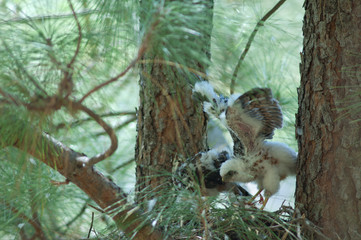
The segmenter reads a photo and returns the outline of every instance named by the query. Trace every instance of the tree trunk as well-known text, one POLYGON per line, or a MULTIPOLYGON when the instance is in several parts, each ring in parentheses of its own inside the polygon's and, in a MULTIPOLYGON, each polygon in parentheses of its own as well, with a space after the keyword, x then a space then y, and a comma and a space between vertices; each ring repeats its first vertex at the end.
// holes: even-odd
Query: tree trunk
MULTIPOLYGON (((140 105, 138 110, 137 141, 135 157, 136 161, 136 189, 138 193, 145 188, 155 189, 160 186, 166 183, 170 183, 169 178, 175 161, 183 160, 188 158, 205 149, 206 145, 206 136, 205 132, 207 120, 202 110, 202 105, 192 99, 192 92, 191 85, 197 78, 190 79, 190 75, 185 67, 182 68, 176 67, 172 64, 180 62, 174 59, 165 59, 162 49, 172 47, 164 43, 158 33, 153 33, 157 35, 158 39, 152 39, 151 46, 151 50, 146 53, 143 60, 147 63, 141 66, 140 81, 140 105)), ((203 13, 206 17, 207 21, 208 29, 194 29, 205 34, 189 39, 179 39, 179 41, 195 41, 199 43, 199 48, 193 49, 196 53, 205 57, 209 56, 210 48, 210 38, 212 22, 212 10, 213 2, 209 0, 203 13)), ((180 64, 198 71, 204 72, 207 67, 204 63, 197 62, 197 59, 188 59, 180 64)), ((146 23, 143 16, 141 23, 144 27, 146 23)), ((182 33, 172 32, 170 34, 180 35, 182 33)), ((147 1, 143 1, 143 5, 147 4, 147 1)), ((142 194, 137 194, 139 199, 142 194)), ((165 1, 165 5, 171 1, 165 1)), ((205 25, 201 22, 199 26, 205 25)))
POLYGON ((304 34, 304 46, 301 67, 301 85, 299 91, 299 108, 296 120, 296 130, 299 146, 299 157, 296 194, 296 204, 305 216, 321 228, 324 234, 332 239, 361 239, 361 144, 360 140, 361 132, 361 121, 361 116, 357 104, 353 108, 349 106, 360 103, 361 67, 361 0, 341 0, 335 1, 313 0, 305 0, 305 13, 303 30, 304 34))

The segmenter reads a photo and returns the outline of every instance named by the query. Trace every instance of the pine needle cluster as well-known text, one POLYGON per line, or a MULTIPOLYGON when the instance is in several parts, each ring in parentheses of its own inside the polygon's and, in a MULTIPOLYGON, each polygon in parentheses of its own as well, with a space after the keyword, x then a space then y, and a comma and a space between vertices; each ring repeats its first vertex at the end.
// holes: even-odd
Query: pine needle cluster
POLYGON ((162 230, 165 239, 228 239, 232 240, 245 239, 303 239, 303 228, 313 228, 314 233, 319 230, 309 222, 295 210, 291 207, 282 205, 278 211, 272 212, 263 211, 254 206, 246 204, 249 198, 236 196, 232 194, 226 194, 219 197, 203 197, 200 191, 191 191, 187 189, 182 189, 163 186, 163 188, 155 192, 146 190, 142 195, 144 196, 142 206, 146 211, 144 214, 154 227, 162 230))

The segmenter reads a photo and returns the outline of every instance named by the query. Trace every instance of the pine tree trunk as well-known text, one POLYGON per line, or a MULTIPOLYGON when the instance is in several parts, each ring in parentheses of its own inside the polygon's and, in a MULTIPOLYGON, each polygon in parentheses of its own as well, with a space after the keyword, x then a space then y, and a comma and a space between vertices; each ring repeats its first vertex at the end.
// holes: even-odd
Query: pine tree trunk
MULTIPOLYGON (((203 112, 201 104, 192 100, 192 95, 191 82, 196 80, 190 80, 189 75, 184 74, 184 70, 167 64, 164 60, 160 49, 165 45, 152 42, 152 50, 145 54, 144 58, 149 63, 141 65, 140 88, 140 105, 138 111, 138 123, 137 128, 138 132, 136 150, 136 189, 138 193, 145 188, 155 189, 160 190, 159 186, 170 183, 170 175, 175 161, 185 160, 206 148, 206 136, 205 132, 206 128, 207 120, 203 112)), ((209 29, 207 34, 204 34, 193 40, 205 43, 200 45, 200 49, 192 49, 208 57, 210 50, 210 38, 212 22, 212 11, 208 8, 203 14, 207 14, 209 29)), ((205 72, 206 66, 202 64, 195 63, 197 59, 189 59, 189 63, 184 64, 200 72, 205 72)), ((210 6, 213 6, 213 1, 209 0, 210 6)), ((140 192, 138 199, 143 195, 140 192)), ((145 21, 140 23, 145 25, 145 21)))
POLYGON ((305 216, 321 228, 324 234, 332 239, 361 239, 361 121, 361 115, 357 105, 352 108, 344 109, 360 102, 361 70, 361 0, 341 0, 335 1, 313 0, 305 0, 305 13, 303 30, 304 34, 304 47, 301 66, 301 85, 299 91, 299 108, 296 121, 297 126, 296 132, 299 144, 299 157, 296 196, 296 204, 305 216))

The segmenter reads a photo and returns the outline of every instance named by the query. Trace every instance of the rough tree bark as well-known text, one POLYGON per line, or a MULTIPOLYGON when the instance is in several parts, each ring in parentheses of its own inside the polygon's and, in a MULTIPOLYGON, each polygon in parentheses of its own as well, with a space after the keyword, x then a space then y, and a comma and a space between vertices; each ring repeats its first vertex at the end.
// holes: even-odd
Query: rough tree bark
MULTIPOLYGON (((205 137, 206 121, 201 105, 194 102, 192 98, 191 81, 184 72, 187 69, 180 69, 174 66, 167 65, 169 62, 176 63, 178 62, 170 58, 166 64, 161 50, 164 46, 163 43, 153 41, 149 51, 144 56, 144 60, 149 63, 141 65, 140 92, 140 105, 138 111, 138 130, 136 150, 136 188, 139 192, 149 186, 154 189, 170 181, 165 173, 170 173, 175 161, 181 159, 185 159, 194 155, 206 147, 205 137)), ((194 39, 188 39, 188 41, 196 41, 200 43, 198 49, 191 49, 205 55, 209 55, 210 47, 210 38, 212 22, 212 12, 213 0, 209 0, 194 4, 205 4, 202 2, 207 2, 204 14, 207 14, 207 24, 210 29, 195 29, 206 34, 202 34, 194 39)), ((191 59, 183 65, 204 73, 207 66, 197 63, 195 59, 191 59)), ((165 1, 165 6, 172 1, 165 1)), ((147 4, 145 0, 140 4, 147 4)), ((142 19, 141 24, 146 24, 142 19)), ((185 38, 179 41, 187 41, 185 38)), ((200 23, 204 27, 204 22, 200 23)))
POLYGON ((296 203, 303 214, 321 228, 325 235, 333 239, 361 239, 361 144, 360 140, 361 132, 361 123, 356 121, 361 119, 360 111, 356 108, 344 109, 360 102, 361 68, 361 0, 340 0, 336 1, 312 0, 305 0, 305 13, 303 30, 304 34, 304 46, 301 67, 301 86, 299 90, 299 108, 297 116, 297 133, 299 145, 299 157, 296 194, 296 203))

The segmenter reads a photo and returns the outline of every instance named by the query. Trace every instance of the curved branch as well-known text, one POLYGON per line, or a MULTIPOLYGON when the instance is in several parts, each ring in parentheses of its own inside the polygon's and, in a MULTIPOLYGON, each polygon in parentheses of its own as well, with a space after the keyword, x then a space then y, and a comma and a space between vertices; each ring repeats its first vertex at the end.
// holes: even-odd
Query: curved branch
MULTIPOLYGON (((111 215, 118 228, 122 230, 127 236, 134 235, 135 239, 146 240, 156 240, 163 239, 161 233, 153 228, 143 215, 142 211, 138 210, 134 211, 135 206, 127 202, 125 193, 114 182, 107 178, 101 173, 93 167, 90 167, 85 164, 90 158, 69 148, 49 135, 41 132, 35 128, 25 128, 27 123, 19 119, 14 115, 12 124, 15 126, 22 124, 27 131, 23 137, 12 143, 12 146, 17 148, 33 156, 57 171, 76 185, 83 191, 104 210, 108 213, 117 209, 122 209, 111 215)), ((0 128, 6 127, 13 130, 12 125, 8 126, 0 126, 0 128)), ((0 108, 0 113, 9 110, 0 108)), ((5 140, 0 134, 0 140, 5 140)), ((18 136, 17 132, 14 132, 14 136, 18 136)))
MULTIPOLYGON (((63 101, 65 102, 58 102, 62 105, 67 106, 71 111, 71 109, 80 110, 86 113, 93 119, 103 128, 110 138, 111 142, 111 146, 103 153, 95 156, 89 159, 90 160, 86 163, 89 167, 105 159, 113 154, 116 150, 118 146, 118 140, 115 133, 114 129, 110 126, 98 115, 90 109, 83 105, 77 102, 67 101, 63 101)), ((2 95, 6 98, 8 98, 16 105, 20 105, 19 101, 15 99, 16 98, 12 96, 4 91, 0 88, 0 95, 2 95)), ((31 104, 25 105, 29 108, 27 109, 32 108, 32 110, 46 109, 44 107, 32 106, 31 104)))
POLYGON ((147 34, 146 34, 138 51, 136 58, 132 60, 130 64, 127 66, 125 70, 114 77, 103 83, 95 87, 83 96, 79 101, 79 103, 81 103, 88 97, 93 93, 97 91, 101 88, 111 83, 116 81, 120 78, 124 76, 130 69, 134 67, 144 54, 147 49, 152 35, 155 28, 158 24, 160 20, 156 20, 151 26, 150 29, 147 34))
POLYGON ((95 87, 83 96, 79 101, 79 103, 81 103, 88 97, 92 94, 97 91, 101 88, 111 83, 116 81, 121 77, 125 75, 130 69, 134 67, 138 60, 138 57, 131 62, 125 70, 116 76, 105 82, 95 87))
POLYGON ((86 163, 86 165, 91 166, 105 159, 113 154, 116 150, 118 146, 118 140, 114 131, 112 127, 111 127, 98 115, 90 109, 83 105, 77 102, 69 102, 69 106, 70 106, 75 109, 80 110, 86 113, 92 118, 103 128, 110 138, 111 142, 111 146, 103 153, 95 156, 89 159, 86 163))
MULTIPOLYGON (((113 128, 114 131, 117 131, 123 128, 129 124, 137 120, 137 117, 135 116, 131 118, 130 118, 124 122, 113 128)), ((103 132, 101 132, 94 135, 97 136, 97 137, 105 134, 104 132, 103 132)))
MULTIPOLYGON (((56 129, 60 129, 66 127, 64 126, 74 127, 78 126, 86 122, 88 122, 94 120, 93 118, 89 117, 88 118, 80 119, 70 123, 60 123, 56 125, 56 129)), ((120 112, 111 112, 99 115, 101 118, 110 117, 117 117, 129 115, 134 116, 136 116, 136 112, 134 111, 122 111, 120 112)), ((113 130, 117 130, 116 128, 113 130)))
POLYGON ((263 26, 264 22, 275 12, 280 8, 280 6, 287 0, 280 0, 274 7, 263 16, 261 20, 259 20, 253 31, 250 36, 244 50, 243 51, 234 70, 231 80, 230 89, 230 94, 232 94, 234 93, 235 81, 237 77, 240 66, 249 50, 256 34, 259 28, 263 26))

